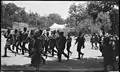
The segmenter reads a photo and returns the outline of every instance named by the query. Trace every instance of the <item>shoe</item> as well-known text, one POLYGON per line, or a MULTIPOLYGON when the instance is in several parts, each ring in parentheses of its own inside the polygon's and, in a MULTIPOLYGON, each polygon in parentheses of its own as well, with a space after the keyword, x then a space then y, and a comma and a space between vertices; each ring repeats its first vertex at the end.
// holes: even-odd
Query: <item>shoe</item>
POLYGON ((68 55, 67 60, 69 60, 69 56, 68 55))
POLYGON ((9 57, 7 55, 3 55, 5 56, 1 56, 4 57, 9 57))
POLYGON ((80 59, 80 57, 79 57, 75 59, 80 59))
POLYGON ((60 62, 61 64, 61 61, 57 61, 60 62))
POLYGON ((43 64, 45 64, 45 61, 43 61, 43 64))
POLYGON ((85 54, 82 54, 82 59, 84 55, 85 54))

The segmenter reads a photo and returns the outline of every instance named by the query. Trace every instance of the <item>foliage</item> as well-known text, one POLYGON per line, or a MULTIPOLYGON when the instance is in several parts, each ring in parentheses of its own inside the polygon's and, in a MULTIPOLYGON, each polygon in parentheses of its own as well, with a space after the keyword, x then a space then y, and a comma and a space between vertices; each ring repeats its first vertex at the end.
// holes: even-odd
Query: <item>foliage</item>
POLYGON ((71 24, 73 24, 69 26, 77 26, 80 21, 86 18, 87 18, 88 14, 87 16, 86 8, 81 4, 76 5, 75 3, 71 5, 69 9, 69 15, 70 15, 68 19, 66 20, 68 21, 72 21, 68 23, 71 24))
POLYGON ((55 13, 50 14, 46 17, 47 16, 41 16, 37 13, 32 13, 34 12, 27 13, 25 10, 25 8, 19 7, 13 3, 10 3, 6 4, 2 3, 2 27, 7 27, 8 26, 12 27, 12 23, 15 22, 22 22, 27 23, 31 26, 37 26, 46 28, 50 27, 53 23, 64 24, 64 19, 62 19, 60 15, 55 13))
POLYGON ((119 21, 118 23, 119 16, 118 18, 119 15, 118 10, 119 12, 119 8, 117 9, 113 8, 116 6, 118 7, 119 3, 118 5, 118 1, 91 1, 88 3, 87 10, 89 15, 93 17, 94 22, 94 24, 99 15, 102 15, 101 17, 105 18, 105 21, 104 19, 100 18, 99 20, 100 22, 103 26, 101 27, 104 27, 105 30, 106 28, 105 32, 109 32, 109 31, 113 34, 117 31, 119 31, 115 29, 118 29, 115 27, 118 27, 119 21), (105 22, 106 18, 107 20, 106 22, 109 21, 107 22, 109 23, 105 23, 105 22), (110 15, 108 15, 104 14, 107 13, 110 15), (105 17, 105 16, 110 17, 108 18, 105 17), (104 17, 103 15, 104 15, 105 15, 104 17), (111 25, 111 29, 110 27, 111 25))
MULTIPOLYGON (((118 21, 119 17, 118 18, 119 14, 119 8, 117 9, 114 8, 114 6, 118 6, 118 3, 114 1, 88 1, 86 4, 86 8, 81 4, 76 5, 75 3, 70 6, 69 11, 69 16, 65 21, 67 24, 68 22, 68 27, 75 27, 77 32, 81 31, 87 33, 99 33, 102 27, 105 32, 110 32, 115 33, 117 28, 118 29, 120 28, 118 28, 119 24, 119 19, 118 21)), ((117 29, 117 33, 119 33, 119 32, 117 29)))

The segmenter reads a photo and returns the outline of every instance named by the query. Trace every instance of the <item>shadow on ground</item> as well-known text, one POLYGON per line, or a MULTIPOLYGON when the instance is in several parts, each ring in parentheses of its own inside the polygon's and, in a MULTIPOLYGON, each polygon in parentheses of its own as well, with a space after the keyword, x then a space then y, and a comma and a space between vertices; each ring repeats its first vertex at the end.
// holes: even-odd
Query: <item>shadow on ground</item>
MULTIPOLYGON (((75 60, 77 59, 66 60, 62 60, 62 62, 61 63, 56 60, 50 61, 46 61, 46 64, 43 65, 42 63, 39 68, 39 69, 43 70, 41 69, 45 70, 43 69, 48 70, 56 70, 65 69, 69 70, 74 69, 103 69, 102 59, 101 61, 101 59, 89 58, 83 58, 85 59, 75 60)), ((31 65, 12 65, 6 66, 8 65, 2 65, 1 68, 1 70, 36 70, 36 68, 34 67, 29 66, 31 65)))

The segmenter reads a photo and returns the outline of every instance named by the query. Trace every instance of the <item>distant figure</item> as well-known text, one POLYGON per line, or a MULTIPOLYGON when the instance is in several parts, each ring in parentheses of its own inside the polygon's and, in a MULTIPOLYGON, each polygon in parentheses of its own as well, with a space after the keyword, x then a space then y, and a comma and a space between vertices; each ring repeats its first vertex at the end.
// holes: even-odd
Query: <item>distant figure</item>
POLYGON ((67 47, 68 57, 70 52, 72 55, 72 52, 70 51, 71 43, 72 39, 68 33, 67 42, 67 47))
POLYGON ((94 49, 98 49, 97 42, 98 44, 98 37, 96 34, 92 35, 91 39, 92 48, 93 50, 94 44, 95 42, 95 46, 96 48, 94 49))
POLYGON ((69 58, 70 57, 66 54, 64 52, 65 47, 66 39, 63 35, 63 32, 61 32, 58 40, 58 58, 59 62, 61 62, 61 58, 62 54, 66 57, 67 57, 68 60, 69 58))
POLYGON ((59 30, 58 32, 57 30, 55 35, 56 37, 56 47, 58 51, 58 42, 60 34, 59 30))
POLYGON ((84 42, 83 43, 82 48, 85 48, 85 41, 86 41, 84 37, 84 34, 82 34, 82 38, 84 42))
POLYGON ((79 59, 80 59, 80 55, 82 55, 83 58, 84 53, 81 52, 81 49, 84 44, 84 40, 85 40, 83 36, 82 37, 82 33, 79 33, 79 37, 77 37, 75 44, 78 43, 77 46, 78 58, 79 59))
POLYGON ((102 54, 103 57, 103 47, 104 49, 103 44, 104 46, 103 41, 105 36, 101 35, 100 37, 99 35, 99 49, 102 54))

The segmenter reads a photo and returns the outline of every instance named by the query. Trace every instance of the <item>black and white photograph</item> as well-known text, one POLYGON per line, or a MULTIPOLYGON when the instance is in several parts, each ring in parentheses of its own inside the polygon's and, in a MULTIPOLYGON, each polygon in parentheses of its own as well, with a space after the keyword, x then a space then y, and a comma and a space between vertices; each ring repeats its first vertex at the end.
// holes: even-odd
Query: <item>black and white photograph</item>
POLYGON ((119 72, 119 0, 109 1, 105 1, 101 0, 103 1, 1 1, 1 72, 119 72))

